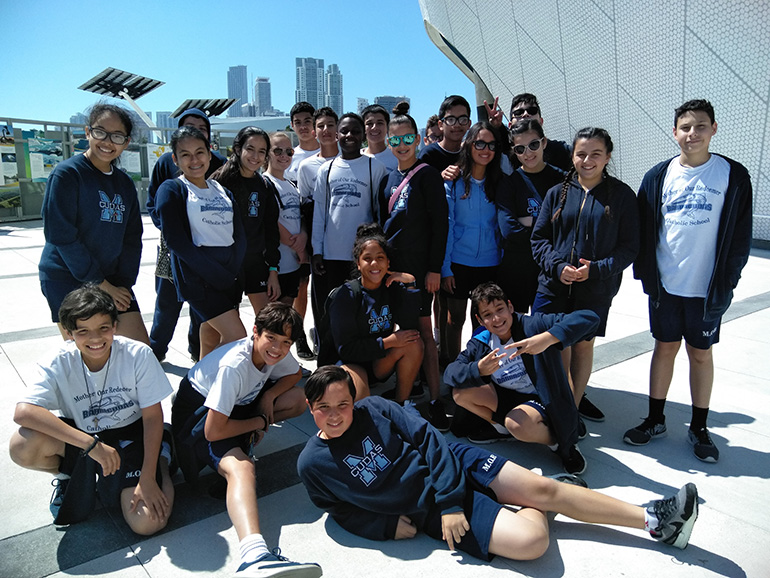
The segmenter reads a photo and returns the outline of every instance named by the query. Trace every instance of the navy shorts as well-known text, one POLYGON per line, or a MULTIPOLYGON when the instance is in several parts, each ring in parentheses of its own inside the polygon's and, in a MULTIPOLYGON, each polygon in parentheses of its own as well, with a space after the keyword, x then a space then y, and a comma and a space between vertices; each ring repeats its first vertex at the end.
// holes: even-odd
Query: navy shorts
POLYGON ((286 297, 295 298, 298 296, 300 280, 300 269, 295 270, 295 271, 283 274, 279 274, 278 277, 281 293, 281 297, 286 297))
POLYGON ((707 350, 713 345, 719 342, 721 317, 714 321, 707 322, 703 320, 704 308, 704 298, 683 297, 669 294, 661 287, 659 298, 657 302, 649 301, 649 313, 651 332, 655 339, 662 342, 679 342, 682 338, 691 346, 697 349, 707 350))
POLYGON ((265 293, 267 290, 267 282, 269 274, 269 267, 263 260, 259 259, 244 263, 244 291, 246 295, 250 294, 265 293))
POLYGON ((239 279, 230 287, 224 291, 220 291, 208 286, 204 288, 205 294, 204 299, 196 300, 188 300, 188 305, 197 315, 202 321, 207 321, 213 319, 226 312, 232 310, 237 309, 240 305, 243 293, 243 288, 239 279))
MULTIPOLYGON (((84 284, 73 279, 74 280, 41 280, 41 289, 48 302, 52 316, 52 320, 55 324, 59 322, 58 312, 64 299, 70 292, 83 286, 84 284)), ((119 315, 131 312, 140 312, 138 304, 132 290, 130 289, 132 296, 132 300, 127 311, 119 311, 119 315)))
POLYGON ((496 281, 497 277, 498 266, 486 267, 475 267, 452 263, 451 269, 455 279, 455 289, 453 295, 447 292, 442 290, 446 297, 461 300, 467 300, 472 292, 478 285, 488 281, 496 281))
POLYGON ((419 290, 420 292, 420 304, 419 317, 430 317, 432 314, 432 306, 433 302, 434 294, 421 287, 419 290))
POLYGON ((505 417, 515 408, 521 405, 528 405, 536 409, 542 416, 545 420, 547 416, 545 408, 542 404, 538 395, 535 393, 528 394, 502 387, 492 382, 491 384, 497 395, 498 402, 496 410, 493 413, 493 418, 495 422, 505 426, 505 417))
MULTIPOLYGON (((463 509, 471 528, 456 545, 456 548, 480 559, 490 560, 494 557, 489 552, 489 544, 493 527, 498 514, 504 506, 497 502, 496 494, 488 487, 497 476, 507 460, 495 454, 471 445, 451 441, 448 446, 458 459, 466 477, 466 492, 463 509)), ((439 508, 435 507, 429 511, 422 531, 432 537, 442 541, 441 514, 439 508)))
POLYGON ((594 312, 599 316, 600 320, 599 326, 592 337, 601 336, 605 335, 608 316, 611 303, 602 303, 581 294, 577 296, 575 294, 571 295, 553 296, 538 292, 535 297, 532 307, 532 312, 547 313, 570 313, 579 310, 589 310, 594 312))

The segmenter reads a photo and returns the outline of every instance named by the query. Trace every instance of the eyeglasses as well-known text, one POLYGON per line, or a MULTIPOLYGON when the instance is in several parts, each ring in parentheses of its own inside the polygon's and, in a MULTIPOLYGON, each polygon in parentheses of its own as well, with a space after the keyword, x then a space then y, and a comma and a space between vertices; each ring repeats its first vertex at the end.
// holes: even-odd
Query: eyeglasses
POLYGON ((388 138, 388 142, 391 147, 397 147, 402 141, 407 147, 413 144, 417 138, 417 134, 412 133, 398 136, 393 136, 388 138))
POLYGON ((441 119, 443 122, 449 126, 453 126, 459 123, 460 126, 465 126, 469 124, 470 120, 469 116, 465 115, 462 115, 458 117, 452 116, 446 116, 441 119))
POLYGON ((91 136, 98 140, 105 140, 108 138, 113 143, 117 145, 122 145, 126 143, 130 138, 124 134, 114 132, 110 133, 100 128, 88 126, 91 136))
POLYGON ((477 150, 482 150, 486 148, 493 152, 496 150, 496 141, 489 141, 477 140, 472 143, 473 147, 477 150))
POLYGON ((273 152, 275 156, 280 156, 285 154, 287 156, 291 157, 295 154, 293 153, 295 152, 293 148, 287 148, 285 149, 276 147, 271 149, 271 152, 273 152))
POLYGON ((426 137, 427 141, 431 143, 436 142, 440 140, 440 135, 436 135, 431 133, 427 133, 425 139, 426 137))
POLYGON ((543 138, 533 140, 526 145, 517 145, 512 148, 513 152, 517 155, 521 155, 524 154, 527 148, 532 151, 536 151, 540 149, 542 144, 543 138))
POLYGON ((522 116, 526 113, 532 116, 539 114, 540 110, 538 106, 530 106, 528 107, 523 107, 512 110, 512 115, 517 118, 522 116))

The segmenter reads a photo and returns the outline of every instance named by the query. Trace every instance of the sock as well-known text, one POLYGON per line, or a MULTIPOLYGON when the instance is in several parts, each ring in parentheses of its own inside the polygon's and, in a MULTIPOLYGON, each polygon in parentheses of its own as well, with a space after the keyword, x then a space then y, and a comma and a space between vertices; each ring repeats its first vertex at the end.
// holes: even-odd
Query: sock
POLYGON ((651 532, 657 528, 659 524, 659 521, 657 517, 646 509, 644 510, 645 526, 645 531, 651 532))
POLYGON ((709 409, 708 407, 704 408, 699 408, 693 405, 692 408, 692 417, 690 427, 691 430, 696 431, 706 428, 707 424, 707 420, 709 409))
POLYGON ((664 409, 666 401, 666 398, 660 399, 656 399, 649 396, 649 409, 648 418, 652 420, 656 423, 665 423, 664 409))
POLYGON ((241 565, 240 563, 239 571, 255 562, 261 556, 269 552, 263 537, 261 534, 250 534, 242 539, 239 544, 240 558, 241 565))
POLYGON ((501 434, 507 434, 509 433, 507 429, 502 425, 498 423, 493 423, 491 424, 496 431, 501 434))

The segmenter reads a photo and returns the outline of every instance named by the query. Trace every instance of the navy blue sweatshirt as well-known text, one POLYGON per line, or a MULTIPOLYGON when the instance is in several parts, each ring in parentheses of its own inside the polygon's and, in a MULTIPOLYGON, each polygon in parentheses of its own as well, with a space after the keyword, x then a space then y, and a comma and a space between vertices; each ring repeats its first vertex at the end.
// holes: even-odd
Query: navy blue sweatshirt
POLYGON ((460 155, 460 151, 452 152, 446 150, 440 146, 438 142, 434 142, 421 150, 418 156, 418 160, 427 164, 441 172, 449 166, 457 164, 460 155))
POLYGON ((400 515, 407 515, 421 531, 426 520, 433 516, 461 511, 466 490, 465 475, 444 437, 426 421, 406 411, 396 403, 377 397, 368 397, 356 403, 350 428, 338 438, 328 440, 312 436, 298 458, 297 469, 312 502, 318 507, 328 512, 337 523, 349 532, 373 540, 393 540, 400 515))
POLYGON ((103 174, 83 155, 77 155, 57 165, 48 178, 42 208, 45 242, 39 265, 40 280, 74 280, 80 283, 92 282, 99 283, 106 279, 115 286, 129 288, 135 284, 140 266, 142 226, 136 190, 131 178, 115 166, 110 175, 103 174))

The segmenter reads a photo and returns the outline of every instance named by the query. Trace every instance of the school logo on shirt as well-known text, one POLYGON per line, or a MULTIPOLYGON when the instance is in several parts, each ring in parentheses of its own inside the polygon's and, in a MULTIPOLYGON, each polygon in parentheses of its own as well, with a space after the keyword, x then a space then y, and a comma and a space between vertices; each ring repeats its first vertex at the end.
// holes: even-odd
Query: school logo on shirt
MULTIPOLYGON (((404 187, 400 193, 399 192, 399 197, 394 204, 392 213, 398 210, 403 210, 406 208, 406 204, 408 196, 408 187, 404 187)), ((395 194, 398 186, 391 187, 391 195, 395 194)))
POLYGON ((391 463, 389 459, 384 455, 382 446, 373 442, 368 435, 362 442, 363 456, 357 456, 350 453, 344 460, 345 464, 350 468, 352 476, 358 478, 368 487, 373 481, 377 479, 377 472, 385 470, 391 463))
POLYGON ((701 211, 705 211, 710 212, 712 209, 712 204, 707 202, 706 196, 702 194, 690 193, 683 199, 679 199, 667 205, 666 209, 668 213, 677 212, 683 212, 686 217, 694 217, 696 212, 701 211))
POLYGON ((111 201, 109 197, 106 193, 100 190, 99 195, 100 199, 99 204, 101 211, 101 221, 119 223, 123 223, 123 215, 126 209, 125 205, 120 194, 116 194, 111 201))
POLYGON ((369 319, 370 333, 379 333, 387 330, 391 328, 391 315, 389 305, 384 305, 379 313, 379 315, 374 307, 370 312, 369 319))
POLYGON ((248 217, 258 217, 258 212, 259 206, 260 204, 258 198, 258 192, 253 192, 249 195, 248 204, 248 217))
POLYGON ((536 220, 539 214, 540 204, 536 199, 530 198, 527 201, 528 205, 527 210, 528 214, 532 216, 536 220))

